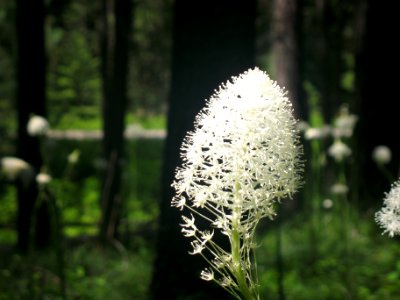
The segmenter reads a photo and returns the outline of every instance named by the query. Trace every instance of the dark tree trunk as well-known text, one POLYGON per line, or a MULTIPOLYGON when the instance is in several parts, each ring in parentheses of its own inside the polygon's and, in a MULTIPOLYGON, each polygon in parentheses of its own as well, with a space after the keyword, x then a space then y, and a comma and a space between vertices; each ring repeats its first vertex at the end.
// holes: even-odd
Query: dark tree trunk
POLYGON ((330 123, 337 110, 344 99, 343 91, 341 85, 342 76, 344 71, 343 53, 344 47, 344 29, 348 20, 348 15, 347 6, 343 3, 337 3, 333 0, 314 0, 310 1, 305 1, 305 10, 308 14, 303 17, 303 25, 301 37, 302 45, 300 61, 303 65, 302 70, 304 76, 303 80, 311 84, 319 96, 318 103, 321 109, 326 123, 330 123))
MULTIPOLYGON (((46 116, 45 93, 45 73, 46 67, 44 33, 44 24, 45 12, 43 0, 35 0, 17 1, 16 10, 17 44, 18 42, 17 63, 17 93, 18 127, 17 156, 28 162, 34 167, 37 173, 42 165, 42 159, 40 151, 40 142, 37 138, 29 136, 27 132, 27 124, 31 114, 46 116)), ((17 218, 18 246, 19 250, 25 252, 28 248, 30 230, 33 210, 37 196, 37 188, 34 178, 27 187, 20 185, 18 187, 18 214, 17 218)), ((48 213, 41 213, 41 217, 37 218, 36 227, 36 242, 42 246, 46 245, 49 241, 50 233, 48 223, 49 218, 48 213)), ((40 207, 38 212, 47 212, 45 207, 40 207)))
POLYGON ((301 112, 299 94, 299 90, 301 87, 299 81, 299 65, 298 61, 299 41, 299 30, 301 29, 299 25, 299 5, 300 1, 284 0, 274 0, 273 17, 273 36, 274 68, 276 75, 276 79, 279 85, 284 87, 288 92, 289 97, 293 105, 297 117, 305 118, 301 112))
POLYGON ((203 281, 199 278, 200 272, 207 264, 201 257, 189 256, 190 245, 180 232, 179 223, 181 223, 179 211, 169 206, 174 192, 170 185, 173 181, 175 169, 181 162, 179 152, 180 146, 187 131, 193 129, 194 117, 205 104, 205 99, 210 97, 219 84, 253 66, 255 59, 255 19, 256 1, 245 0, 239 1, 226 0, 220 1, 196 1, 176 0, 174 10, 175 16, 173 34, 172 80, 169 104, 168 125, 168 134, 166 142, 163 173, 163 190, 159 228, 157 254, 151 289, 151 299, 183 299, 187 297, 191 299, 229 299, 229 294, 213 283, 203 281))
POLYGON ((379 145, 387 145, 392 151, 392 162, 386 167, 393 176, 393 180, 399 176, 400 152, 400 141, 398 137, 399 124, 398 119, 398 93, 397 89, 398 79, 394 72, 398 71, 400 57, 399 56, 400 51, 399 46, 395 41, 400 24, 397 11, 392 6, 388 6, 376 1, 366 1, 360 0, 361 9, 365 7, 367 12, 365 21, 362 16, 358 18, 359 21, 357 27, 361 29, 362 34, 361 47, 357 50, 356 61, 356 87, 358 99, 357 105, 360 112, 358 151, 359 156, 361 185, 360 195, 366 205, 371 204, 382 205, 383 193, 388 191, 391 183, 379 170, 371 158, 372 149, 379 145), (365 23, 365 30, 362 29, 365 23))
POLYGON ((121 201, 120 187, 121 175, 121 164, 123 156, 124 140, 123 134, 124 130, 124 121, 127 103, 127 86, 128 66, 129 40, 131 31, 132 11, 132 4, 131 0, 103 0, 103 25, 101 41, 102 57, 103 101, 103 126, 104 136, 103 141, 104 157, 107 164, 107 168, 104 175, 102 197, 102 217, 100 225, 100 239, 104 242, 113 238, 116 233, 116 226, 118 222, 119 209, 121 201))

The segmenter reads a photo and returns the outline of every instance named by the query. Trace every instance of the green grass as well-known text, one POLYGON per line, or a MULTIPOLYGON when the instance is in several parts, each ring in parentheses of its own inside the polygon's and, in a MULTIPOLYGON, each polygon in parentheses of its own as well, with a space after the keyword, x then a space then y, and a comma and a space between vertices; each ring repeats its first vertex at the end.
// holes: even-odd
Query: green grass
MULTIPOLYGON (((101 113, 98 108, 93 106, 87 107, 80 107, 73 110, 63 115, 56 120, 50 120, 52 128, 60 130, 76 129, 85 130, 98 130, 102 129, 102 124, 101 113)), ((140 125, 143 129, 166 129, 166 118, 164 115, 144 114, 137 114, 132 112, 128 112, 125 119, 125 123, 128 127, 129 124, 136 124, 140 125)))
MULTIPOLYGON (((362 300, 399 299, 400 295, 400 249, 397 241, 381 235, 370 213, 363 215, 353 215, 347 228, 347 242, 338 229, 342 226, 339 215, 335 212, 328 210, 321 216, 317 238, 310 240, 310 217, 303 213, 286 219, 281 226, 281 246, 280 250, 283 266, 282 279, 283 292, 286 299, 338 299, 358 299, 362 300)), ((272 227, 260 233, 259 238, 260 247, 256 250, 259 264, 260 283, 262 299, 279 299, 278 284, 279 272, 277 266, 277 227, 272 227)))

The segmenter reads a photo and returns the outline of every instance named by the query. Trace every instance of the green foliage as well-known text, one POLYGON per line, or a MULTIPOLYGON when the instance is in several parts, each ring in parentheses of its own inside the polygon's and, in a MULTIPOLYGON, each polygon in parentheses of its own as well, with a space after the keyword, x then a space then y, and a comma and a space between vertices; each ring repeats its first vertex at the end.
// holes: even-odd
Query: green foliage
POLYGON ((159 140, 133 140, 128 144, 127 151, 130 158, 130 162, 124 176, 123 183, 123 187, 130 201, 126 203, 126 219, 129 223, 146 222, 154 220, 154 216, 158 215, 158 201, 154 201, 160 198, 161 168, 161 152, 163 145, 163 141, 159 140))
POLYGON ((16 191, 14 187, 10 185, 0 185, 0 224, 11 226, 2 229, 0 236, 0 244, 12 244, 16 242, 16 233, 15 229, 12 225, 16 223, 16 214, 17 210, 16 197, 16 191))
MULTIPOLYGON (((148 245, 134 250, 125 249, 121 252, 111 249, 102 248, 87 242, 85 245, 74 247, 70 245, 66 248, 67 261, 66 274, 68 286, 67 299, 94 299, 98 300, 105 299, 135 299, 142 300, 146 299, 147 289, 150 280, 153 255, 148 245)), ((54 254, 50 252, 38 252, 28 257, 11 254, 1 255, 6 259, 0 261, 0 300, 21 299, 62 299, 60 293, 59 279, 54 268, 54 254)))
MULTIPOLYGON (((14 110, 15 104, 14 98, 16 84, 14 79, 16 75, 15 73, 14 54, 16 52, 15 39, 14 13, 13 13, 15 4, 14 1, 0 1, 0 138, 8 137, 16 131, 16 114, 14 110)), ((4 146, 0 144, 0 152, 4 146)))
MULTIPOLYGON (((48 172, 54 177, 49 187, 53 191, 64 222, 64 235, 67 243, 63 247, 66 258, 65 269, 68 299, 147 299, 147 291, 152 269, 155 230, 158 213, 158 199, 160 195, 160 174, 163 140, 129 140, 126 145, 127 157, 123 177, 123 204, 122 217, 119 231, 125 246, 116 242, 115 249, 102 248, 87 240, 95 238, 100 212, 100 173, 102 166, 100 159, 100 141, 47 140, 46 144, 48 167, 48 172), (80 158, 76 165, 72 166, 67 163, 67 156, 76 149, 80 150, 80 158)), ((26 257, 14 254, 12 250, 0 248, 1 257, 7 258, 0 261, 0 299, 62 299, 57 266, 57 259, 53 250, 45 251, 35 251, 26 257)), ((0 198, 2 210, 0 212, 0 224, 11 224, 15 217, 15 187, 11 185, 1 186, 0 198)), ((12 245, 15 241, 15 231, 0 227, 0 244, 12 245)))
POLYGON ((111 249, 107 249, 91 246, 81 246, 70 254, 70 264, 67 270, 67 279, 71 284, 69 294, 82 299, 139 299, 146 299, 147 289, 151 274, 152 255, 149 249, 141 248, 135 251, 129 251, 117 252, 111 249))
POLYGON ((140 113, 140 111, 137 113, 131 113, 127 114, 126 119, 126 124, 139 124, 142 128, 147 129, 165 129, 166 127, 166 116, 163 114, 150 114, 140 113))
POLYGON ((165 114, 167 103, 168 86, 170 75, 170 58, 172 27, 172 7, 173 1, 168 0, 166 1, 137 1, 134 9, 135 13, 133 21, 132 44, 133 48, 131 60, 130 77, 129 82, 133 83, 129 87, 129 94, 133 100, 131 106, 135 111, 142 110, 153 112, 157 114, 165 114))
MULTIPOLYGON (((396 299, 400 295, 399 276, 399 259, 400 251, 397 241, 389 239, 380 235, 371 215, 353 215, 350 228, 351 240, 345 245, 343 239, 337 229, 341 227, 341 221, 337 212, 326 209, 321 218, 320 231, 322 238, 318 241, 319 251, 317 256, 311 256, 309 235, 307 235, 309 219, 303 215, 299 215, 286 221, 281 227, 282 251, 284 270, 284 292, 287 299, 377 299, 396 299)), ((276 227, 260 234, 261 247, 257 250, 257 258, 259 263, 260 283, 263 299, 279 299, 277 288, 278 277, 276 255, 276 227)))
MULTIPOLYGON (((93 119, 99 120, 100 114, 99 107, 101 95, 101 83, 99 73, 99 58, 92 54, 88 42, 82 32, 78 31, 67 32, 62 34, 57 46, 54 50, 58 55, 57 59, 50 65, 54 70, 48 73, 49 89, 48 93, 49 101, 52 103, 49 121, 56 128, 61 121, 66 122, 63 118, 67 112, 69 116, 86 121, 93 119)), ((50 31, 49 36, 54 35, 56 40, 60 34, 60 30, 50 31)))
MULTIPOLYGON (((83 130, 102 130, 102 121, 100 117, 100 111, 99 107, 93 106, 82 106, 80 107, 70 107, 69 111, 62 115, 55 125, 51 127, 55 128, 53 129, 66 130, 76 129, 83 130)), ((137 113, 131 112, 126 114, 125 123, 126 127, 132 124, 136 124, 145 129, 166 129, 166 117, 162 114, 152 114, 139 112, 137 113)))

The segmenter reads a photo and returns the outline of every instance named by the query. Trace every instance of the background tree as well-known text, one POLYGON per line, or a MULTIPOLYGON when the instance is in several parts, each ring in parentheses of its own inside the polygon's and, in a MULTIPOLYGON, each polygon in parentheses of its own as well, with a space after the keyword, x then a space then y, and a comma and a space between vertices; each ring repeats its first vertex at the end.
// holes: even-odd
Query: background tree
MULTIPOLYGON (((29 162, 34 168, 36 172, 39 172, 43 162, 40 150, 40 146, 38 138, 29 136, 27 132, 27 124, 31 114, 46 116, 46 97, 45 93, 46 69, 44 26, 45 12, 44 1, 40 0, 33 1, 17 1, 16 10, 17 44, 17 93, 18 125, 17 156, 29 162)), ((28 187, 18 186, 18 216, 17 220, 18 238, 18 248, 22 251, 26 251, 28 247, 29 237, 33 210, 37 196, 37 189, 35 181, 33 177, 28 187)), ((37 210, 36 223, 36 242, 42 246, 46 245, 49 241, 49 224, 48 207, 44 202, 37 210)))
POLYGON ((358 47, 356 53, 356 83, 357 99, 355 106, 360 115, 358 143, 356 143, 359 156, 359 175, 362 181, 359 187, 362 198, 371 201, 364 201, 365 206, 382 202, 376 199, 382 199, 382 191, 388 191, 391 183, 389 178, 385 177, 371 158, 372 149, 379 145, 386 145, 392 150, 392 159, 387 168, 394 180, 399 175, 400 153, 400 141, 395 137, 399 128, 398 122, 397 97, 397 77, 390 74, 399 66, 399 55, 400 51, 398 43, 394 43, 394 38, 398 33, 399 22, 396 11, 390 7, 374 1, 361 0, 356 2, 360 13, 365 13, 357 16, 355 24, 358 34, 358 47))
POLYGON ((304 105, 302 110, 300 110, 300 101, 299 96, 301 85, 299 75, 299 36, 301 28, 300 23, 301 1, 279 0, 275 0, 273 4, 272 42, 272 46, 275 75, 275 78, 279 85, 285 87, 293 104, 294 109, 297 115, 301 115, 304 119, 304 105))
POLYGON ((181 221, 178 212, 170 207, 170 202, 174 193, 170 185, 173 181, 175 169, 181 162, 179 154, 179 148, 187 131, 192 129, 194 117, 205 104, 204 100, 210 97, 219 84, 253 66, 255 59, 255 25, 256 1, 241 0, 237 1, 214 1, 210 0, 193 3, 183 0, 176 0, 174 8, 172 80, 169 102, 168 125, 168 135, 165 148, 163 176, 163 193, 161 201, 157 253, 151 290, 153 299, 160 299, 165 297, 166 292, 171 300, 189 296, 193 299, 219 299, 228 297, 227 293, 215 285, 200 280, 199 275, 204 265, 202 258, 189 255, 190 246, 182 236, 178 225, 181 221))
POLYGON ((125 116, 127 101, 127 88, 129 40, 131 30, 132 12, 132 4, 131 0, 103 0, 102 15, 103 24, 101 40, 102 60, 102 65, 101 70, 103 82, 103 125, 104 139, 103 137, 104 156, 107 166, 103 181, 102 200, 102 216, 100 224, 100 237, 103 241, 113 238, 116 232, 116 226, 118 221, 119 207, 121 200, 120 188, 121 174, 122 171, 121 166, 123 156, 125 116))
MULTIPOLYGON (((349 68, 347 58, 353 54, 349 50, 349 45, 348 32, 352 32, 352 28, 348 27, 352 25, 350 10, 351 6, 346 3, 335 0, 302 0, 303 6, 301 28, 301 47, 299 60, 301 64, 301 68, 302 84, 305 89, 306 99, 311 99, 310 94, 318 95, 318 104, 323 115, 325 122, 329 123, 332 119, 341 103, 350 101, 344 92, 342 81, 344 72, 349 68)), ((310 103, 308 103, 310 109, 310 103)))

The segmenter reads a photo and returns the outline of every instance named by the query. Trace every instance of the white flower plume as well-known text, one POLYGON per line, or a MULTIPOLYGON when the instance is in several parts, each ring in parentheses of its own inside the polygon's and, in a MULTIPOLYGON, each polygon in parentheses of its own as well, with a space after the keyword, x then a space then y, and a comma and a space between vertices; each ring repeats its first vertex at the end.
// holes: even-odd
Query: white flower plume
POLYGON ((211 205, 216 208, 226 208, 230 210, 237 206, 239 199, 242 212, 255 210, 265 216, 269 216, 273 214, 270 208, 273 201, 292 195, 299 186, 300 178, 299 174, 302 164, 300 157, 301 152, 295 127, 296 122, 292 115, 291 104, 280 87, 263 72, 256 68, 245 73, 222 86, 211 98, 204 109, 198 115, 196 121, 196 129, 188 134, 181 148, 184 162, 183 167, 177 169, 176 180, 173 184, 177 193, 174 202, 187 203, 180 198, 184 196, 193 207, 202 207, 211 205), (236 189, 238 193, 236 200, 234 193, 236 189))
POLYGON ((390 192, 385 194, 384 203, 382 209, 376 213, 375 217, 377 224, 384 229, 384 233, 388 232, 390 237, 392 237, 395 235, 400 235, 400 179, 394 183, 391 188, 390 192))
POLYGON ((234 286, 242 284, 237 268, 246 268, 242 280, 247 281, 251 276, 248 256, 252 246, 252 238, 256 225, 261 218, 274 216, 273 204, 283 198, 290 197, 300 187, 303 164, 301 157, 302 153, 291 103, 282 89, 264 72, 256 68, 251 69, 223 84, 207 102, 196 118, 194 131, 188 133, 181 147, 181 155, 183 159, 183 165, 177 169, 175 179, 172 185, 177 192, 171 204, 181 209, 186 207, 209 222, 211 227, 218 228, 230 238, 231 250, 224 250, 214 243, 211 235, 205 244, 201 244, 207 234, 196 228, 194 253, 204 253, 198 250, 200 245, 206 247, 214 257, 214 261, 221 261, 220 257, 232 256, 233 260, 242 259, 243 264, 231 263, 225 265, 230 271, 221 271, 216 264, 212 266, 215 272, 215 279, 220 274, 220 282, 234 274, 236 279, 234 286))

